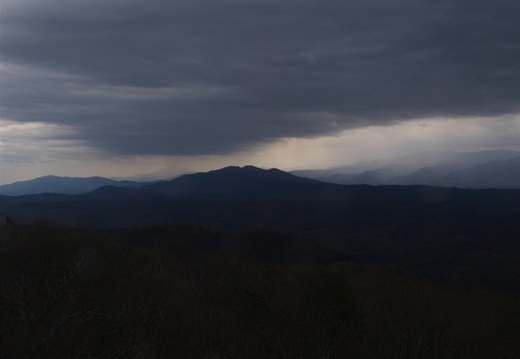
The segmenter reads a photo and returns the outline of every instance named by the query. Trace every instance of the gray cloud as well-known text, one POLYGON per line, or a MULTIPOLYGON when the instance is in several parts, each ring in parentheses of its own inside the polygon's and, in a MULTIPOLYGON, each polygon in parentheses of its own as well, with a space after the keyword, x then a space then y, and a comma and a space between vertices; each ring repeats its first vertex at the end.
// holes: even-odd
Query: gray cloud
POLYGON ((407 0, 298 1, 178 0, 128 1, 4 0, 0 33, 0 60, 2 66, 1 116, 9 120, 23 122, 40 121, 74 128, 69 137, 105 151, 122 154, 166 154, 187 155, 226 153, 290 136, 305 137, 334 133, 342 129, 389 123, 398 120, 439 116, 498 116, 518 112, 520 81, 518 28, 519 6, 516 0, 477 1, 407 0))

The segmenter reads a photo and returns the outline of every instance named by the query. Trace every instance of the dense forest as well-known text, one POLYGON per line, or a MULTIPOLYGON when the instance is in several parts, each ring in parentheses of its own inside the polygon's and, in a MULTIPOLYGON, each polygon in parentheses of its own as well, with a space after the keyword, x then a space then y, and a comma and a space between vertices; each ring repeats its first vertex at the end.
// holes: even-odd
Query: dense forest
POLYGON ((0 358, 516 358, 520 356, 520 297, 515 291, 492 289, 477 285, 455 286, 448 281, 433 280, 415 275, 403 268, 369 261, 349 260, 345 255, 284 232, 256 229, 225 229, 196 225, 180 225, 118 229, 96 229, 84 227, 66 227, 46 222, 19 225, 7 220, 0 227, 0 358))

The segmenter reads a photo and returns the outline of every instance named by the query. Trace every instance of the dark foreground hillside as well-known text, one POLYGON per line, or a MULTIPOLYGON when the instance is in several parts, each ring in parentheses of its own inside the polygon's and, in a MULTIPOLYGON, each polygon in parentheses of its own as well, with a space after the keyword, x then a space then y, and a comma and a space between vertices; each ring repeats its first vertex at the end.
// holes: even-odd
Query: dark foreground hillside
MULTIPOLYGON (((340 186, 302 179, 279 171, 270 170, 230 168, 205 174, 192 175, 138 190, 105 187, 86 195, 74 196, 51 194, 14 197, 0 196, 0 218, 8 216, 18 223, 31 223, 33 218, 45 218, 71 226, 91 226, 97 228, 175 226, 187 223, 223 229, 260 228, 285 232, 342 253, 343 257, 359 262, 374 262, 399 267, 425 278, 455 285, 483 286, 520 292, 520 190, 465 190, 419 186, 340 186)), ((306 249, 299 248, 287 259, 304 258, 315 251, 309 242, 306 249)), ((270 242, 272 246, 284 247, 275 236, 270 242)), ((278 252, 277 258, 283 261, 285 253, 278 252)), ((150 232, 141 236, 149 241, 150 232)), ((321 250, 321 255, 327 257, 326 250, 321 250)))
POLYGON ((415 278, 403 271, 376 264, 357 264, 346 261, 342 255, 281 232, 252 230, 220 230, 198 226, 180 226, 103 230, 68 228, 47 224, 19 225, 5 223, 0 226, 0 358, 436 358, 518 358, 520 354, 520 299, 517 294, 486 289, 459 289, 415 278))

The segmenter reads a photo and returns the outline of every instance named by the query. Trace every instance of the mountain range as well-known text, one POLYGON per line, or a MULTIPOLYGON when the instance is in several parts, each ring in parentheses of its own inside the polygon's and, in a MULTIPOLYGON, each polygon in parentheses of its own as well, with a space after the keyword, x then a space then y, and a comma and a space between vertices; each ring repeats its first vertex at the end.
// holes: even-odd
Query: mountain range
POLYGON ((520 248, 520 189, 469 189, 434 187, 419 185, 402 186, 398 185, 377 186, 332 184, 300 177, 275 169, 265 170, 250 166, 242 167, 227 167, 219 170, 182 176, 172 180, 132 187, 104 186, 90 192, 76 195, 53 193, 13 196, 0 195, 0 218, 9 218, 9 223, 29 223, 43 220, 73 226, 79 225, 97 228, 131 228, 157 226, 172 226, 184 224, 214 228, 238 229, 243 228, 281 231, 317 243, 355 261, 372 261, 403 267, 419 275, 447 281, 483 282, 500 287, 520 290, 520 271, 518 267, 520 248))
POLYGON ((491 150, 493 151, 470 152, 455 152, 443 151, 427 152, 386 160, 363 161, 349 166, 338 167, 322 170, 308 170, 292 171, 293 174, 332 183, 345 184, 392 185, 426 185, 446 187, 473 188, 520 188, 520 152, 507 150, 491 150))
MULTIPOLYGON (((427 185, 445 187, 474 188, 520 188, 520 152, 505 150, 469 152, 468 153, 443 151, 427 152, 386 160, 361 161, 352 165, 319 170, 298 170, 290 173, 299 177, 339 184, 398 185, 427 185)), ((0 195, 14 196, 45 193, 84 194, 105 186, 124 188, 136 188, 158 183, 152 191, 159 191, 168 187, 168 180, 149 182, 126 180, 116 180, 97 176, 93 177, 62 177, 50 175, 0 186, 0 195)), ((207 177, 202 174, 194 174, 193 177, 180 176, 176 181, 177 185, 175 191, 182 191, 182 185, 189 177, 190 187, 197 183, 199 193, 208 189, 207 177)), ((238 176, 225 186, 234 185, 234 192, 241 186, 239 177, 245 175, 239 171, 237 167, 228 167, 220 176, 234 173, 238 176)), ((269 173, 272 178, 285 176, 273 169, 269 173)), ((243 178, 249 186, 253 185, 254 177, 243 178)))
POLYGON ((87 221, 97 226, 176 223, 185 221, 263 225, 296 229, 322 227, 325 223, 334 224, 351 215, 358 216, 364 214, 373 217, 385 211, 384 222, 396 216, 389 210, 398 211, 400 218, 410 211, 444 211, 448 205, 450 210, 457 209, 462 216, 472 211, 464 205, 491 208, 494 202, 502 204, 495 209, 497 214, 503 210, 517 207, 517 201, 509 202, 518 194, 517 190, 469 190, 423 186, 394 186, 339 185, 301 177, 276 169, 265 170, 251 166, 240 167, 228 167, 218 170, 181 176, 172 180, 148 184, 124 186, 119 182, 98 188, 90 192, 76 195, 55 193, 47 193, 18 196, 0 196, 0 213, 19 213, 21 217, 38 216, 64 221, 87 221))
POLYGON ((49 193, 78 194, 87 193, 104 186, 112 186, 128 188, 138 187, 143 185, 143 183, 125 180, 119 181, 97 176, 91 177, 64 177, 49 175, 29 180, 17 182, 0 186, 0 195, 7 195, 14 196, 30 194, 49 193))

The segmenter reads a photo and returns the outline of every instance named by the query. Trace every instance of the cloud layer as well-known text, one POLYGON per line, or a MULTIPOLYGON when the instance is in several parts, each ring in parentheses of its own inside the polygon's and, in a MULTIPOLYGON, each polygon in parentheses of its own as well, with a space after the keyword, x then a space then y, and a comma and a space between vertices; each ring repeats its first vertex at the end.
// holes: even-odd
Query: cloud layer
POLYGON ((125 155, 201 155, 230 153, 288 137, 312 137, 336 133, 345 129, 387 124, 408 119, 473 116, 495 118, 517 112, 520 93, 519 40, 520 6, 516 0, 475 1, 463 0, 349 0, 300 0, 296 1, 250 0, 147 0, 82 0, 4 0, 1 15, 0 40, 0 68, 2 79, 0 116, 5 120, 23 123, 37 122, 66 127, 65 139, 110 153, 125 155))

